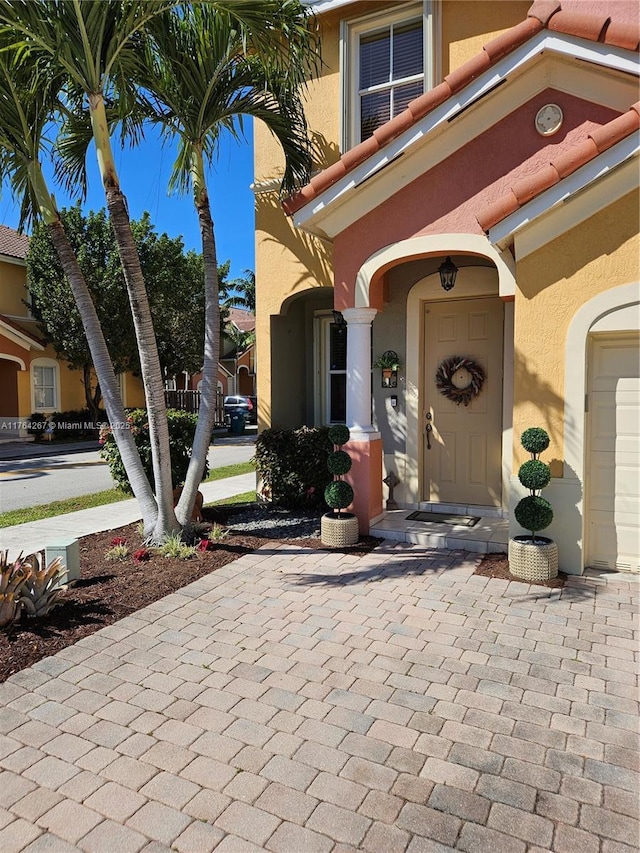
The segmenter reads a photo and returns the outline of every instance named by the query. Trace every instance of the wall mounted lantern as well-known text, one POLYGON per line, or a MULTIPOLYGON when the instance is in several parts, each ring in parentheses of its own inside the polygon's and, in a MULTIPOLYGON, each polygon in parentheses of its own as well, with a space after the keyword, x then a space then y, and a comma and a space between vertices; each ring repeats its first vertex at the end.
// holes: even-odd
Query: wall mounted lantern
POLYGON ((458 270, 455 264, 451 261, 451 257, 447 256, 445 261, 438 268, 442 288, 446 291, 450 291, 454 286, 458 270))

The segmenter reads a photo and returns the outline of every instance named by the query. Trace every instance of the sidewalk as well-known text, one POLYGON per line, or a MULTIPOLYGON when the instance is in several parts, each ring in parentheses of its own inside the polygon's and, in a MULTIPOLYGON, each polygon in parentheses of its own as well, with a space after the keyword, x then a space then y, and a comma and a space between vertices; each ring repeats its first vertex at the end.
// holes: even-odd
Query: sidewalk
MULTIPOLYGON (((112 529, 132 523, 141 518, 138 503, 135 499, 100 506, 37 521, 8 527, 0 529, 0 551, 9 550, 9 557, 16 557, 20 551, 31 553, 58 541, 70 538, 78 538, 89 534, 112 529)), ((205 504, 235 496, 255 489, 256 479, 254 472, 203 484, 199 487, 204 497, 205 504)))

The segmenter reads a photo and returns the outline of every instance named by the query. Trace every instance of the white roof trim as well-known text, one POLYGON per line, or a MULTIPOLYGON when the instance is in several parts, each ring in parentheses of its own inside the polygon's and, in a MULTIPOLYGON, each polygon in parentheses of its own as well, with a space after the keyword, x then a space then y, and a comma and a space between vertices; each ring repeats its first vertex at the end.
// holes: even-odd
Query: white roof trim
POLYGON ((629 51, 554 33, 545 30, 536 35, 493 66, 380 150, 293 214, 293 223, 297 227, 314 231, 319 218, 330 215, 329 208, 342 201, 350 192, 407 151, 419 140, 432 133, 493 89, 503 80, 532 61, 543 52, 550 52, 573 60, 578 59, 617 71, 638 76, 640 68, 638 59, 629 57, 629 51))
MULTIPOLYGON (((612 171, 633 158, 637 158, 640 152, 640 138, 636 132, 593 159, 559 182, 537 196, 491 228, 488 233, 491 244, 504 247, 515 234, 541 216, 549 212, 554 208, 571 200, 573 196, 595 182, 610 174, 612 171)), ((626 191, 631 192, 633 185, 627 185, 626 191)))
POLYGON ((28 351, 35 349, 40 351, 44 351, 45 347, 34 340, 25 333, 20 332, 19 330, 0 319, 0 329, 3 335, 11 340, 23 348, 28 351))
POLYGON ((310 6, 311 11, 314 15, 318 15, 338 9, 350 5, 354 4, 357 0, 314 0, 303 0, 304 5, 310 6))
POLYGON ((0 262, 9 263, 25 267, 26 263, 25 259, 1 253, 0 254, 0 262))

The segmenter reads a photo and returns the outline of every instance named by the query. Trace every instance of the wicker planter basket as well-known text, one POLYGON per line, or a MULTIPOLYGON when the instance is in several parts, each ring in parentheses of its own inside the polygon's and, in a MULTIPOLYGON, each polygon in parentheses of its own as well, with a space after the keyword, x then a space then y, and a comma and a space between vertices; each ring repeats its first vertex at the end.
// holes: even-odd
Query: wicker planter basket
POLYGON ((536 542, 532 544, 530 536, 518 536, 509 540, 509 549, 508 556, 510 573, 526 581, 534 581, 549 580, 558 576, 558 549, 556 543, 545 537, 537 537, 536 542))
POLYGON ((357 517, 350 513, 344 513, 339 517, 331 512, 324 514, 321 518, 321 540, 324 545, 336 548, 350 547, 356 544, 359 538, 359 526, 357 517))

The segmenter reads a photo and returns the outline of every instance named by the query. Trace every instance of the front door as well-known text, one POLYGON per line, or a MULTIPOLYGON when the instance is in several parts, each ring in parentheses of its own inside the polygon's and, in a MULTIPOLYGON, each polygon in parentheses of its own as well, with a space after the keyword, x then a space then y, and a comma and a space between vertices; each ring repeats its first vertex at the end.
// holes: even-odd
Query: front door
MULTIPOLYGON (((425 305, 424 337, 424 377, 422 427, 424 435, 423 499, 427 501, 468 505, 501 506, 501 470, 503 323, 503 303, 498 297, 431 302, 425 305), (466 405, 449 400, 436 386, 436 374, 442 362, 455 356, 473 359, 484 371, 485 379, 480 391, 466 405), (427 424, 431 424, 431 432, 426 431, 427 424)), ((453 378, 454 387, 464 386, 470 377, 469 371, 463 372, 453 378)))

